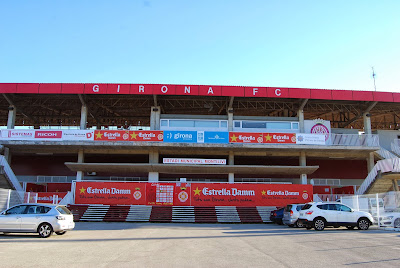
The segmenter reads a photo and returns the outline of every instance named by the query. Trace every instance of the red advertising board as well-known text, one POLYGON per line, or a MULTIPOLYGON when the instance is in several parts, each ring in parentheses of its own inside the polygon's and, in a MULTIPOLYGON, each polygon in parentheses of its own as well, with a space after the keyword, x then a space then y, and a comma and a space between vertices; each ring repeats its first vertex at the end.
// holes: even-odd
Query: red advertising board
POLYGON ((264 139, 263 143, 277 143, 292 144, 296 144, 296 134, 294 133, 263 133, 264 139))
POLYGON ((291 203, 304 203, 312 201, 313 191, 312 185, 272 184, 251 184, 205 183, 145 183, 123 182, 95 182, 76 182, 75 199, 75 204, 93 204, 116 205, 145 205, 188 206, 284 206, 291 203))
POLYGON ((129 139, 129 131, 119 130, 95 130, 94 135, 94 140, 113 141, 128 141, 129 139))
POLYGON ((62 131, 37 131, 39 130, 35 131, 35 139, 61 139, 62 137, 62 131))
POLYGON ((163 131, 129 131, 129 140, 132 141, 163 141, 163 131))
POLYGON ((136 183, 128 182, 130 183, 120 182, 76 182, 75 193, 75 204, 94 204, 117 205, 145 205, 146 193, 146 183, 136 183))
POLYGON ((263 133, 257 133, 239 132, 229 132, 229 142, 234 143, 263 143, 263 133))

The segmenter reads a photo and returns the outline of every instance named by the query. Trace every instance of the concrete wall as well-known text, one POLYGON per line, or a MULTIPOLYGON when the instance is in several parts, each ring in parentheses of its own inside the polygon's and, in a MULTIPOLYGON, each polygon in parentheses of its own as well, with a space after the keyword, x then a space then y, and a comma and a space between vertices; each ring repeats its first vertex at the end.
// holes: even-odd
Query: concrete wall
POLYGON ((381 147, 385 148, 387 150, 391 151, 391 144, 395 139, 399 139, 400 133, 400 131, 398 130, 378 130, 373 134, 378 134, 379 138, 379 142, 381 147))

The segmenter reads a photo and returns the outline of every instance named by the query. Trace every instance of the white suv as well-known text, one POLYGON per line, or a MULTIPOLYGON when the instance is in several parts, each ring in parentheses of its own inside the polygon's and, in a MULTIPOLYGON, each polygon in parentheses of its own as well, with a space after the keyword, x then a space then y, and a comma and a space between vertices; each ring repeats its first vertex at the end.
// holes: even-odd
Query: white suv
POLYGON ((373 218, 370 213, 360 211, 356 211, 347 206, 337 202, 318 202, 314 203, 309 203, 304 206, 300 212, 299 218, 299 222, 301 223, 308 229, 314 228, 315 230, 322 231, 327 226, 331 226, 335 227, 344 226, 349 229, 353 229, 357 226, 361 230, 367 230, 372 223, 373 225, 373 218))

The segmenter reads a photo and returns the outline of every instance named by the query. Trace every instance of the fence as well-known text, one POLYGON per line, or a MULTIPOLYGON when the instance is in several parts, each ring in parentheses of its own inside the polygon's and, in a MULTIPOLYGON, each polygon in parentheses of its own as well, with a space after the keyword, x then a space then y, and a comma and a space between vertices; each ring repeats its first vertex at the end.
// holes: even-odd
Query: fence
POLYGON ((49 197, 48 200, 40 200, 38 197, 38 193, 28 192, 22 192, 14 190, 8 189, 0 189, 0 212, 9 208, 9 207, 23 203, 41 203, 56 204, 60 204, 65 205, 73 203, 73 196, 70 192, 62 198, 55 194, 55 195, 49 197))
POLYGON ((400 192, 388 192, 386 193, 361 195, 343 196, 340 199, 341 202, 349 206, 355 210, 359 211, 370 212, 374 219, 374 224, 376 224, 380 227, 387 228, 400 228, 400 192))

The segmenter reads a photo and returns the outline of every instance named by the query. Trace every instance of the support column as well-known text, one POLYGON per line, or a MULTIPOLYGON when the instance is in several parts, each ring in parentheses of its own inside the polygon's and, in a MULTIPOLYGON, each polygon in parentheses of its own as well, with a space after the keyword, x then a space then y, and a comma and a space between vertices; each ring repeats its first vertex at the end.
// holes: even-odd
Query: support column
POLYGON ((82 105, 81 110, 80 128, 81 130, 85 130, 87 127, 87 107, 86 105, 82 105))
POLYGON ((159 130, 160 128, 160 115, 161 111, 160 106, 153 106, 151 107, 150 124, 150 129, 153 130, 159 130))
POLYGON ((393 189, 394 191, 398 192, 399 191, 398 180, 397 179, 393 179, 392 181, 393 189))
MULTIPOLYGON (((84 163, 84 153, 83 149, 79 149, 78 154, 78 163, 84 163)), ((82 171, 77 171, 77 181, 82 181, 84 178, 84 172, 82 171)))
POLYGON ((304 112, 303 110, 299 110, 298 112, 299 124, 299 132, 301 133, 305 133, 304 120, 304 112))
POLYGON ((17 110, 16 112, 16 107, 14 105, 10 105, 8 109, 9 110, 8 114, 7 129, 14 129, 15 127, 16 114, 17 110))
MULTIPOLYGON (((229 152, 228 165, 232 165, 233 167, 234 163, 234 155, 233 151, 231 151, 229 152)), ((234 183, 234 173, 229 173, 228 176, 228 182, 230 183, 234 183)))
POLYGON ((228 131, 233 131, 233 108, 229 108, 227 111, 228 117, 228 131))
POLYGON ((363 113, 363 117, 364 129, 365 134, 372 134, 371 120, 370 116, 372 116, 367 112, 365 113, 363 113))
MULTIPOLYGON (((306 156, 305 152, 300 152, 300 156, 299 161, 300 166, 306 166, 306 156)), ((307 174, 301 174, 300 179, 300 184, 307 184, 307 174)))
MULTIPOLYGON (((159 152, 155 150, 153 150, 149 152, 149 163, 152 164, 158 164, 159 156, 159 152)), ((148 181, 151 182, 158 182, 159 180, 159 173, 157 172, 149 172, 148 177, 148 181)))
MULTIPOLYGON (((15 127, 16 114, 17 112, 16 108, 14 105, 10 105, 8 109, 9 110, 8 114, 7 129, 14 129, 15 127)), ((4 150, 4 156, 9 165, 11 165, 11 154, 10 149, 5 147, 4 150)))
POLYGON ((372 152, 370 153, 369 154, 367 158, 367 163, 368 173, 373 169, 375 165, 374 158, 374 153, 372 152))

